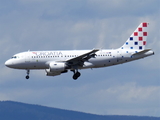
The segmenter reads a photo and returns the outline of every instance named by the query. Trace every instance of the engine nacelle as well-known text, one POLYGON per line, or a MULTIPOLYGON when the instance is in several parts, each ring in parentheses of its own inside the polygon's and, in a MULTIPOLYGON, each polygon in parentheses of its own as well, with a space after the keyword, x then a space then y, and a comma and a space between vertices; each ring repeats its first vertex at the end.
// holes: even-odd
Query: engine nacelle
POLYGON ((61 71, 58 71, 50 72, 50 69, 46 69, 45 72, 46 70, 46 75, 49 76, 54 76, 62 74, 61 73, 61 71))
POLYGON ((62 62, 51 62, 49 65, 50 72, 63 71, 65 70, 66 66, 66 64, 62 62))

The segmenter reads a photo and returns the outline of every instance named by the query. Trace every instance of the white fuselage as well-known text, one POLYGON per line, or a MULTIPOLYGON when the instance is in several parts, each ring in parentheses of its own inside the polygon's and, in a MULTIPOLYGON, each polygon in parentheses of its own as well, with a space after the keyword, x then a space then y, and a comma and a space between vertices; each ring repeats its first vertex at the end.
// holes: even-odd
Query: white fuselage
MULTIPOLYGON (((65 51, 59 50, 61 51, 31 51, 19 53, 15 55, 10 59, 5 62, 5 65, 11 68, 20 69, 49 69, 49 66, 50 62, 56 61, 57 62, 64 62, 68 60, 79 56, 90 51, 91 50, 75 50, 65 51)), ((97 52, 96 53, 95 57, 92 58, 87 61, 85 61, 83 67, 79 67, 78 69, 92 68, 105 67, 119 64, 127 62, 138 59, 149 56, 154 54, 154 52, 152 51, 145 52, 144 54, 133 54, 138 52, 140 51, 130 50, 114 49, 116 50, 101 50, 97 52)))

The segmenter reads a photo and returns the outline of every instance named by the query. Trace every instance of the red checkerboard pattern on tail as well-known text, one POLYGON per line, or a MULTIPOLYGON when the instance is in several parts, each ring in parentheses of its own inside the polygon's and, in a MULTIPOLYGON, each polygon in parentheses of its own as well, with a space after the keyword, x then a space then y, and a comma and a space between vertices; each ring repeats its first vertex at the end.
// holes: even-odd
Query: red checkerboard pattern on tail
POLYGON ((125 44, 120 48, 123 49, 129 49, 140 50, 144 50, 145 49, 146 41, 148 33, 147 29, 149 25, 149 23, 143 22, 145 23, 141 23, 137 28, 128 39, 125 44))

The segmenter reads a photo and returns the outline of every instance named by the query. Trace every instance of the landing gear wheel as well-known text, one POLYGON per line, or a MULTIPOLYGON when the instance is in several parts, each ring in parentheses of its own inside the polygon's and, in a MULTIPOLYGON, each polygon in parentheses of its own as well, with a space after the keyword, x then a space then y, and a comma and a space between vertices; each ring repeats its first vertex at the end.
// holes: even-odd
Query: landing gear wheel
POLYGON ((29 76, 27 74, 26 79, 29 79, 29 76))
POLYGON ((77 71, 73 76, 73 79, 76 80, 77 80, 78 77, 80 77, 81 73, 77 71))
POLYGON ((80 72, 76 72, 76 76, 79 77, 80 77, 81 73, 80 72))
POLYGON ((77 80, 78 76, 77 78, 76 74, 74 74, 73 77, 74 80, 77 80))
POLYGON ((29 76, 30 70, 27 69, 27 72, 26 79, 29 79, 29 76))

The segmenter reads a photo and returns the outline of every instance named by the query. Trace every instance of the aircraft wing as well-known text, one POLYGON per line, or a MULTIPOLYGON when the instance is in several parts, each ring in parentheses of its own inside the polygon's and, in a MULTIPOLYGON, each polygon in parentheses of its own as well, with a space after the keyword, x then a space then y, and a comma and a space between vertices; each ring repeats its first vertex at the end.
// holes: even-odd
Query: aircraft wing
POLYGON ((98 49, 94 49, 91 51, 86 53, 74 58, 70 59, 66 61, 68 64, 69 65, 81 65, 86 61, 87 61, 91 58, 95 57, 95 53, 100 50, 98 49))

